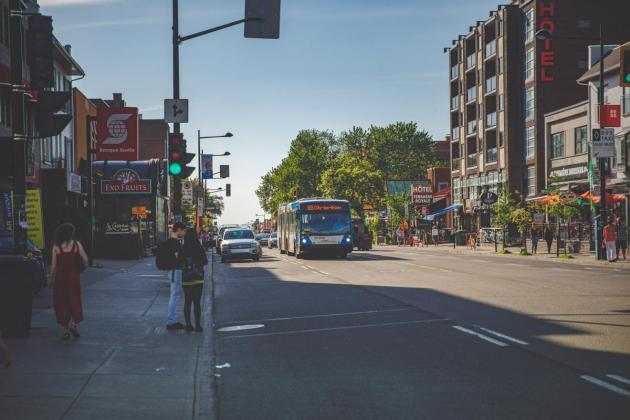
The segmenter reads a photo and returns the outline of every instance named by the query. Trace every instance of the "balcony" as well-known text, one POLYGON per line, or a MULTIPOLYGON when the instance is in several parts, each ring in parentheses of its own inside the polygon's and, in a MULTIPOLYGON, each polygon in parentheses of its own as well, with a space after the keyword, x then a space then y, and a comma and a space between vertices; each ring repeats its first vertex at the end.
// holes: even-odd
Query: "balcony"
POLYGON ((455 158, 451 160, 452 167, 452 171, 459 171, 461 167, 461 159, 459 158, 455 158))
POLYGON ((475 67, 476 63, 476 53, 470 54, 472 55, 467 56, 466 65, 466 69, 467 71, 475 67))
POLYGON ((491 128, 496 126, 496 112, 493 112, 486 115, 486 129, 491 128))
POLYGON ((451 80, 456 79, 458 76, 459 78, 459 66, 460 65, 456 64, 452 66, 451 69, 450 76, 451 74, 451 80))
POLYGON ((485 80, 485 88, 487 94, 496 90, 496 76, 493 76, 485 80))
POLYGON ((486 157, 486 163, 496 163, 497 161, 497 149, 496 147, 494 148, 490 148, 487 150, 486 157))
POLYGON ((486 59, 491 57, 496 54, 496 39, 487 43, 485 47, 485 55, 486 59))
POLYGON ((454 127, 453 129, 452 127, 451 139, 454 140, 459 140, 460 136, 460 127, 454 127))
POLYGON ((473 101, 477 98, 477 88, 475 85, 467 90, 466 99, 467 99, 467 103, 473 101))
POLYGON ((472 153, 474 154, 468 154, 467 161, 467 168, 476 167, 478 163, 477 160, 477 153, 472 153))
POLYGON ((458 95, 451 98, 451 110, 455 110, 459 109, 459 95, 458 95))
POLYGON ((469 135, 475 134, 477 130, 477 122, 476 120, 472 120, 467 123, 467 127, 466 134, 469 135))

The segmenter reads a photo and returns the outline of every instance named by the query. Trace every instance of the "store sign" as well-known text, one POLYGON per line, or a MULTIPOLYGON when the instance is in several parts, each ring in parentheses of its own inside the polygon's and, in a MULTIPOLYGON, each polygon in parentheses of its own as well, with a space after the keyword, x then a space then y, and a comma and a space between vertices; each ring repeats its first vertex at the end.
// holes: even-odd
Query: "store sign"
POLYGON ((70 172, 67 177, 67 190, 74 193, 81 194, 82 190, 81 180, 81 176, 77 174, 70 172))
POLYGON ((124 168, 117 171, 111 180, 101 180, 101 194, 150 194, 152 191, 152 181, 149 179, 141 179, 138 173, 132 169, 128 168, 124 168))
POLYGON ((603 128, 599 129, 592 129, 592 139, 591 150, 593 158, 609 158, 614 157, 614 128, 603 128))
POLYGON ((554 168, 553 168, 549 174, 549 178, 555 178, 561 181, 565 181, 570 180, 588 178, 588 163, 583 164, 579 164, 554 168))
POLYGON ((0 192, 0 237, 4 237, 8 236, 13 238, 14 232, 14 224, 13 205, 12 192, 8 191, 0 192))
POLYGON ((426 206, 432 204, 433 200, 433 196, 432 185, 428 184, 411 184, 412 199, 415 206, 426 206))
POLYGON ((40 249, 44 249, 44 237, 42 213, 41 192, 39 189, 26 189, 26 205, 27 233, 28 238, 32 241, 34 245, 40 249))
POLYGON ((139 206, 135 207, 132 207, 131 212, 132 215, 138 217, 144 220, 147 216, 147 212, 148 214, 147 208, 144 206, 139 206))
POLYGON ((607 104, 600 106, 600 126, 605 127, 621 127, 621 105, 613 105, 607 104))
POLYGON ((102 108, 97 111, 97 130, 96 160, 138 160, 138 108, 102 108))
POLYGON ((107 222, 105 225, 105 235, 130 234, 132 232, 130 223, 107 222))
MULTIPOLYGON (((544 82, 551 82, 555 80, 553 73, 553 69, 555 66, 555 53, 553 49, 553 42, 550 36, 542 42, 539 59, 540 63, 540 79, 544 82)), ((548 31, 552 36, 555 32, 555 2, 550 0, 541 0, 538 5, 539 19, 537 19, 539 23, 538 29, 548 31)))
POLYGON ((498 200, 498 195, 493 192, 487 191, 483 193, 482 193, 480 197, 480 201, 484 204, 489 205, 495 204, 498 200))

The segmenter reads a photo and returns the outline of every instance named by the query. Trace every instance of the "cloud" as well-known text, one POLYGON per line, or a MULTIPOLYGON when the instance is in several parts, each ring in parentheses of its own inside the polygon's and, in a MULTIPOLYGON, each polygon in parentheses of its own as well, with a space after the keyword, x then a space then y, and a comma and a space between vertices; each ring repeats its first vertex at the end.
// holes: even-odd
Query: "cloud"
POLYGON ((119 2, 123 0, 39 0, 39 5, 45 7, 55 7, 72 6, 91 5, 109 3, 119 2))
POLYGON ((95 21, 90 21, 78 23, 62 24, 56 27, 56 33, 64 33, 88 29, 108 27, 127 26, 144 25, 148 25, 166 22, 168 18, 155 16, 156 17, 140 17, 124 19, 118 19, 95 21))

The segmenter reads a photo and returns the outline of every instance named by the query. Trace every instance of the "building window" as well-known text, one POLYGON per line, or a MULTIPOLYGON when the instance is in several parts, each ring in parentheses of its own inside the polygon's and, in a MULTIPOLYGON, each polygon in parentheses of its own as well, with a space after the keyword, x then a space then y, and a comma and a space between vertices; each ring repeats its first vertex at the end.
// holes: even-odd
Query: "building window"
POLYGON ((630 113, 630 87, 624 87, 623 89, 622 104, 622 111, 623 115, 629 115, 630 113))
POLYGON ((551 143, 552 151, 551 149, 552 158, 557 158, 564 157, 565 153, 565 132, 558 132, 560 133, 555 133, 551 135, 551 143))
POLYGON ((499 111, 503 111, 504 109, 504 95, 500 94, 498 98, 498 109, 499 111))
POLYGON ((504 136, 503 132, 499 132, 499 147, 503 147, 504 145, 504 136))
POLYGON ((536 193, 536 175, 535 166, 528 166, 526 169, 526 176, 525 181, 524 190, 527 196, 534 196, 536 193))
POLYGON ((534 12, 533 8, 527 11, 525 15, 524 30, 524 37, 525 43, 532 41, 534 37, 534 12))
POLYGON ((3 88, 0 92, 0 124, 9 127, 11 126, 10 115, 11 106, 10 101, 9 95, 3 88))
POLYGON ((575 128, 574 134, 575 148, 575 155, 580 154, 587 153, 587 126, 583 126, 581 127, 575 128))
POLYGON ((499 18, 498 21, 498 35, 499 37, 503 36, 504 28, 503 24, 503 20, 499 18))
POLYGON ((619 136, 614 139, 615 154, 613 158, 613 167, 623 170, 626 166, 627 155, 626 157, 627 149, 627 144, 626 146, 627 139, 623 137, 619 136))
POLYGON ((504 70, 504 61, 503 57, 500 57, 498 60, 498 74, 502 74, 504 70))
POLYGON ((530 127, 525 127, 525 139, 524 143, 525 147, 525 155, 527 159, 534 157, 535 149, 535 127, 534 126, 530 127))
POLYGON ((529 48, 528 48, 525 54, 524 78, 525 82, 533 79, 534 75, 534 48, 533 47, 529 48))
POLYGON ((9 12, 8 7, 2 6, 0 10, 1 14, 0 19, 0 43, 1 43, 9 48, 9 12))
POLYGON ((525 95, 524 99, 525 103, 524 105, 525 113, 525 121, 530 120, 534 118, 535 98, 534 87, 530 87, 525 91, 525 95))

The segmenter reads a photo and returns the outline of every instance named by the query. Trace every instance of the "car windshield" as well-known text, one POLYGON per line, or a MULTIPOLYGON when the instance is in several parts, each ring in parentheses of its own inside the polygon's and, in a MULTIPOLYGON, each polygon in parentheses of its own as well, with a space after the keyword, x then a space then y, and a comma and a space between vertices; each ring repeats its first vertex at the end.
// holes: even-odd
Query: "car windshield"
POLYGON ((226 231, 223 238, 224 240, 239 239, 254 239, 254 235, 252 231, 248 230, 229 230, 227 231, 226 231))
POLYGON ((271 234, 270 237, 273 238, 277 238, 277 232, 276 234, 275 232, 271 234))
POLYGON ((306 233, 317 234, 342 234, 349 233, 350 229, 350 221, 347 213, 306 213, 302 215, 302 228, 306 233))

